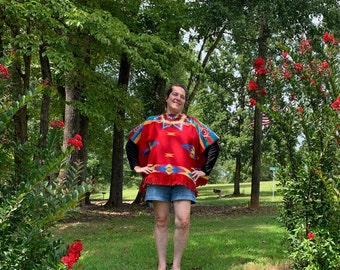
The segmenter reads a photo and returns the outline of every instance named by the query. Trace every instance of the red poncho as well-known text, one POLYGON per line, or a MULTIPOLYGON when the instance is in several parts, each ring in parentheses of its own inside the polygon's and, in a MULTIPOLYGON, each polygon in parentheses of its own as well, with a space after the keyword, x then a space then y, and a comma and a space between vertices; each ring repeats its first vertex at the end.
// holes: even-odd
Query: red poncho
POLYGON ((138 156, 139 162, 141 167, 149 165, 153 167, 153 172, 145 177, 141 186, 143 192, 148 184, 173 186, 176 185, 183 185, 194 191, 197 197, 197 186, 205 185, 208 180, 208 176, 200 177, 195 183, 191 176, 191 171, 195 168, 200 169, 205 161, 205 157, 203 153, 206 148, 218 140, 217 136, 214 132, 194 118, 183 114, 176 115, 172 115, 162 114, 164 115, 150 117, 143 123, 134 129, 127 137, 138 146, 139 151, 138 156))

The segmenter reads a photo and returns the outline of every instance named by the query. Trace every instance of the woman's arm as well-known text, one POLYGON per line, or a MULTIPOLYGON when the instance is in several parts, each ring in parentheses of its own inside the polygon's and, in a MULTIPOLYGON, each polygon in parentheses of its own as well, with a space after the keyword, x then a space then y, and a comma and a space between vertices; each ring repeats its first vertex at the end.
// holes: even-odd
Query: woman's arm
POLYGON ((139 166, 138 154, 139 150, 138 145, 137 145, 130 140, 128 140, 128 142, 126 144, 126 150, 127 156, 129 163, 131 169, 134 170, 134 167, 139 166))
POLYGON ((138 173, 144 174, 148 174, 152 172, 153 170, 154 169, 150 166, 140 167, 138 156, 139 150, 138 145, 137 145, 130 140, 129 139, 126 145, 126 150, 127 156, 129 163, 131 169, 138 173))
POLYGON ((219 154, 220 148, 218 142, 219 141, 217 141, 213 143, 213 144, 206 148, 204 152, 203 151, 204 156, 205 154, 206 160, 204 164, 201 169, 207 175, 209 175, 215 164, 219 154))

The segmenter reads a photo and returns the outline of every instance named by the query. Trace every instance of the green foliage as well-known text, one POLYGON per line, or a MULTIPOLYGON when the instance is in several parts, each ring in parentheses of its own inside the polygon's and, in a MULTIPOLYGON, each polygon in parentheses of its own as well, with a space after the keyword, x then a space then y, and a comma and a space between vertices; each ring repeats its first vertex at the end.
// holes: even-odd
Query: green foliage
POLYGON ((315 236, 313 235, 311 239, 306 238, 304 229, 305 228, 301 227, 296 229, 290 237, 291 242, 293 247, 293 251, 289 256, 294 259, 294 269, 306 269, 310 270, 333 269, 338 269, 339 265, 340 259, 339 249, 333 235, 330 235, 329 231, 321 229, 319 231, 315 231, 315 236))
POLYGON ((27 103, 31 101, 35 95, 39 93, 43 90, 43 86, 39 86, 36 88, 31 86, 26 92, 25 95, 20 96, 18 100, 13 102, 9 100, 4 91, 4 89, 0 89, 0 93, 2 97, 2 100, 0 100, 0 129, 3 133, 3 130, 9 122, 13 117, 14 114, 23 106, 27 103))
POLYGON ((283 186, 283 197, 284 205, 281 219, 290 233, 291 241, 291 257, 293 261, 294 269, 337 269, 334 261, 339 262, 340 242, 340 221, 339 195, 340 173, 338 165, 340 161, 339 150, 339 114, 330 107, 339 94, 339 88, 337 83, 339 79, 339 45, 334 41, 330 42, 324 37, 324 41, 303 39, 296 50, 295 43, 283 54, 272 61, 268 61, 266 67, 269 73, 266 77, 268 82, 268 104, 262 108, 272 121, 275 130, 288 140, 283 149, 286 157, 281 156, 278 161, 280 165, 279 178, 283 186), (309 233, 315 234, 315 240, 306 239, 309 233), (313 47, 321 49, 317 51, 313 47))
MULTIPOLYGON (((66 162, 73 149, 69 148, 65 153, 61 151, 62 129, 51 129, 46 148, 37 150, 37 141, 29 141, 21 145, 11 143, 6 132, 16 111, 36 97, 40 90, 32 88, 22 97, 12 103, 3 98, 0 103, 1 107, 0 115, 1 121, 0 137, 2 141, 0 147, 1 167, 5 169, 0 171, 0 263, 0 269, 56 269, 60 264, 60 260, 64 253, 61 240, 54 240, 49 230, 56 222, 66 215, 68 211, 75 208, 82 195, 89 190, 89 185, 78 182, 81 169, 81 163, 68 169, 70 173, 67 179, 63 180, 57 178, 59 170, 66 168, 66 162), (23 170, 21 177, 24 181, 17 183, 14 172, 14 165, 13 155, 14 151, 20 156, 20 160, 23 170)), ((0 76, 0 89, 4 92, 2 79, 0 76)))

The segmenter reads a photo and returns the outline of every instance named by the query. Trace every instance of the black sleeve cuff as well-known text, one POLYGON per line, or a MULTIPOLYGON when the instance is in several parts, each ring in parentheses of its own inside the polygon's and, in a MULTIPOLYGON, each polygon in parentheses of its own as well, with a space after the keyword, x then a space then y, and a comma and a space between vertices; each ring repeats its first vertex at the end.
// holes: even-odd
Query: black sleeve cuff
POLYGON ((215 142, 206 149, 203 154, 206 156, 206 161, 204 165, 202 166, 201 170, 207 175, 209 175, 211 172, 215 164, 219 154, 220 148, 218 142, 215 142))

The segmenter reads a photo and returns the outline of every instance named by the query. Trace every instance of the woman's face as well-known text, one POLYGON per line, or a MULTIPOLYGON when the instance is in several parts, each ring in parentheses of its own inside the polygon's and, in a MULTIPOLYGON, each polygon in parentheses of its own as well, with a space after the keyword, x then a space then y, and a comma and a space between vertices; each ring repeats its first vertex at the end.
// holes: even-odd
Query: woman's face
POLYGON ((186 94, 184 89, 178 86, 173 86, 172 89, 172 91, 166 99, 166 104, 167 104, 166 108, 166 112, 169 114, 177 114, 182 113, 184 106, 186 98, 186 94))

